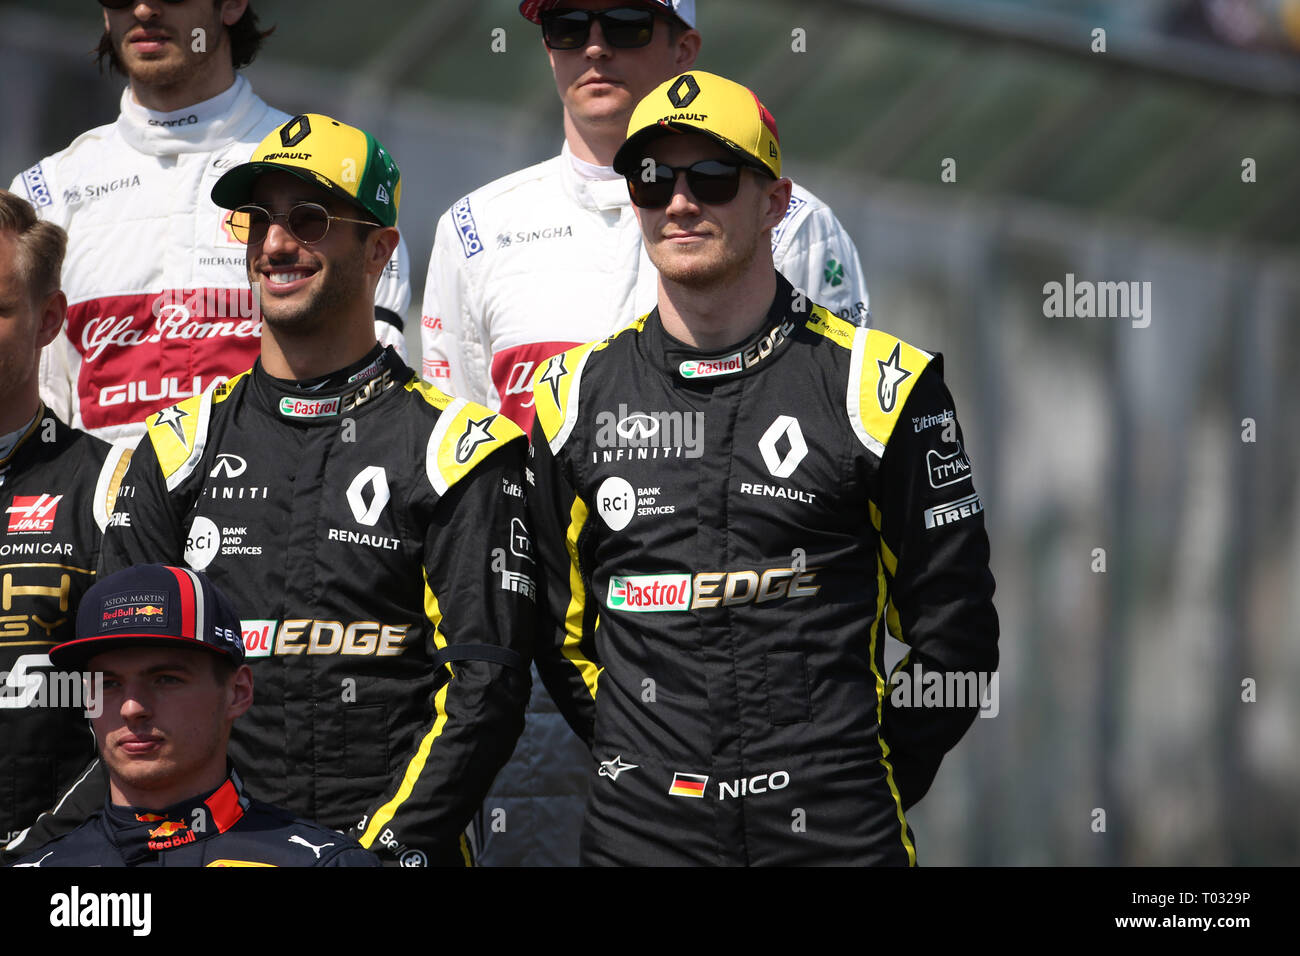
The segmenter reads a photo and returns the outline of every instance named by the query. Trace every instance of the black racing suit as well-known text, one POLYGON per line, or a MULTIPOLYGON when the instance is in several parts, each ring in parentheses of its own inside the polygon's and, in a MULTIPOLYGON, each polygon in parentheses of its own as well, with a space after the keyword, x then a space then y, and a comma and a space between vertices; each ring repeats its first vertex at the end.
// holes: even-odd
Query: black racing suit
POLYGON ((205 867, 307 867, 379 867, 380 860, 351 838, 298 817, 278 807, 251 799, 245 794, 238 774, 232 770, 226 780, 211 792, 157 811, 117 805, 110 801, 74 831, 22 858, 16 867, 147 867, 170 866, 205 867))
POLYGON ((84 696, 81 678, 52 671, 47 649, 74 637, 77 607, 83 594, 94 582, 101 537, 130 452, 70 428, 43 407, 8 455, 0 460, 0 846, 19 836, 42 812, 50 808, 94 756, 94 741, 83 712, 96 702, 84 696))
POLYGON ((883 655, 886 631, 912 648, 899 669, 990 675, 997 663, 997 621, 983 518, 939 356, 920 351, 881 331, 858 328, 803 299, 779 276, 776 298, 760 330, 740 345, 707 353, 687 348, 665 334, 657 310, 610 339, 571 350, 545 364, 534 380, 537 416, 530 509, 546 586, 550 633, 539 638, 538 670, 572 726, 593 748, 591 787, 582 840, 582 859, 595 864, 915 864, 915 844, 903 812, 926 792, 944 755, 969 728, 979 703, 975 696, 928 708, 890 706, 883 655))
POLYGON ((142 562, 185 563, 208 574, 241 614, 249 663, 255 675, 254 705, 234 728, 230 751, 252 794, 334 828, 350 829, 388 864, 470 863, 464 830, 520 733, 528 687, 536 592, 522 494, 526 438, 507 418, 427 386, 390 350, 375 349, 366 359, 307 388, 272 378, 258 365, 229 383, 149 417, 148 441, 142 441, 119 495, 113 524, 105 538, 101 574, 142 562))

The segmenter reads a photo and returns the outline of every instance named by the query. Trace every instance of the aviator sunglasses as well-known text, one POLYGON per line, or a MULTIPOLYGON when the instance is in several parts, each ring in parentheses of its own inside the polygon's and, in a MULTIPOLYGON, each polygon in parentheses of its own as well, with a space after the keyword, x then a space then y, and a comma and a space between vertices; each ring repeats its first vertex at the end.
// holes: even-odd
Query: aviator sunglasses
POLYGON ((653 171, 639 172, 627 177, 630 196, 634 204, 641 208, 657 209, 669 206, 675 190, 677 173, 685 173, 687 186, 695 199, 702 203, 718 205, 731 201, 738 193, 742 170, 750 167, 740 164, 710 158, 687 166, 676 167, 661 163, 654 165, 653 171))
POLYGON ((331 220, 350 222, 370 226, 378 226, 374 222, 332 215, 322 206, 316 203, 304 202, 294 206, 286 213, 273 214, 261 206, 250 204, 237 207, 226 220, 235 239, 246 244, 257 244, 263 242, 273 221, 283 220, 288 231, 299 243, 310 244, 321 241, 327 235, 331 220))
POLYGON ((555 9, 540 13, 544 42, 551 50, 575 50, 587 44, 592 20, 598 20, 605 40, 613 48, 639 48, 649 44, 653 34, 655 14, 646 8, 620 7, 597 11, 574 9, 555 9))

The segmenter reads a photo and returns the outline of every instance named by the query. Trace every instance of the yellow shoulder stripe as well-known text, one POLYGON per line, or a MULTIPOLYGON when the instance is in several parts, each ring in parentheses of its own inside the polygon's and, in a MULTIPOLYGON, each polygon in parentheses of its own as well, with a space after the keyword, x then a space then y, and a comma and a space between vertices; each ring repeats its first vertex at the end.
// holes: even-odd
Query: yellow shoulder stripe
POLYGON ((403 385, 407 391, 417 392, 429 405, 441 411, 445 409, 452 403, 453 398, 434 386, 423 381, 413 374, 411 378, 403 385))
POLYGON ((206 443, 212 406, 225 400, 238 381, 249 373, 247 369, 224 382, 217 383, 200 395, 185 399, 180 403, 146 417, 149 438, 154 448, 169 491, 173 489, 189 475, 201 460, 206 443))
POLYGON ((578 406, 581 374, 590 356, 605 348, 619 336, 628 331, 639 333, 644 327, 649 314, 640 317, 634 322, 602 341, 583 344, 551 357, 534 372, 533 387, 535 413, 554 454, 562 447, 576 421, 578 406))
POLYGON ((855 328, 846 400, 850 421, 856 434, 866 447, 878 456, 882 456, 912 389, 933 355, 909 345, 894 336, 878 330, 855 328))
POLYGON ((506 416, 464 399, 454 398, 447 403, 430 435, 426 453, 426 472, 430 482, 439 495, 444 495, 452 485, 468 474, 491 454, 515 439, 523 437, 523 431, 506 416))
POLYGON ((116 444, 112 446, 98 477, 92 505, 92 514, 101 532, 105 531, 114 508, 121 482, 126 472, 134 450, 125 444, 116 444))
POLYGON ((805 324, 806 328, 829 339, 836 344, 848 350, 852 349, 857 327, 822 307, 813 304, 810 318, 805 324))

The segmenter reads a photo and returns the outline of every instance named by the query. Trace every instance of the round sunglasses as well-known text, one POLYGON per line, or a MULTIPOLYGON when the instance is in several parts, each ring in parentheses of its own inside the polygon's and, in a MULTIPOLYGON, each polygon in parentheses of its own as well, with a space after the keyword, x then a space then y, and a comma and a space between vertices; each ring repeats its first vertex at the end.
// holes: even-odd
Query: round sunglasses
POLYGON ((286 228, 294 239, 305 244, 311 244, 321 241, 328 232, 331 221, 344 221, 370 226, 378 226, 374 222, 332 215, 322 206, 316 203, 304 202, 296 205, 287 212, 273 214, 263 207, 252 204, 237 207, 226 220, 235 239, 246 244, 256 244, 264 241, 272 222, 283 219, 286 228))

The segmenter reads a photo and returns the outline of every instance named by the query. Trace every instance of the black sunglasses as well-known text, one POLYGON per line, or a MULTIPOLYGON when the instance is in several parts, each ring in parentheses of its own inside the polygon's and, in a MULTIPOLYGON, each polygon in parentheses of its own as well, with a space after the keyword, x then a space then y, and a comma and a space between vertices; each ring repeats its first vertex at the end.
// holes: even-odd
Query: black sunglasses
POLYGON ((630 196, 634 204, 641 208, 652 209, 664 208, 671 203, 675 191, 677 173, 685 173, 687 186, 695 199, 702 203, 718 205, 727 203, 737 196, 742 171, 749 166, 715 159, 697 161, 689 166, 676 167, 660 163, 649 169, 627 176, 630 196))
POLYGON ((655 15, 650 9, 632 7, 621 7, 597 11, 574 9, 557 9, 544 12, 540 14, 545 44, 552 50, 572 50, 587 44, 592 20, 598 20, 606 42, 614 48, 639 48, 649 44, 653 35, 655 15))
POLYGON ((273 214, 261 206, 249 204, 237 207, 226 220, 235 239, 245 244, 257 244, 263 242, 273 221, 283 220, 288 231, 299 243, 310 244, 321 241, 328 232, 331 220, 335 220, 373 226, 379 225, 373 222, 332 215, 322 205, 306 202, 297 204, 286 213, 273 214))
MULTIPOLYGON (((99 0, 101 6, 111 9, 124 9, 133 5, 139 0, 99 0)), ((177 4, 185 2, 185 0, 163 0, 169 4, 177 4)))

